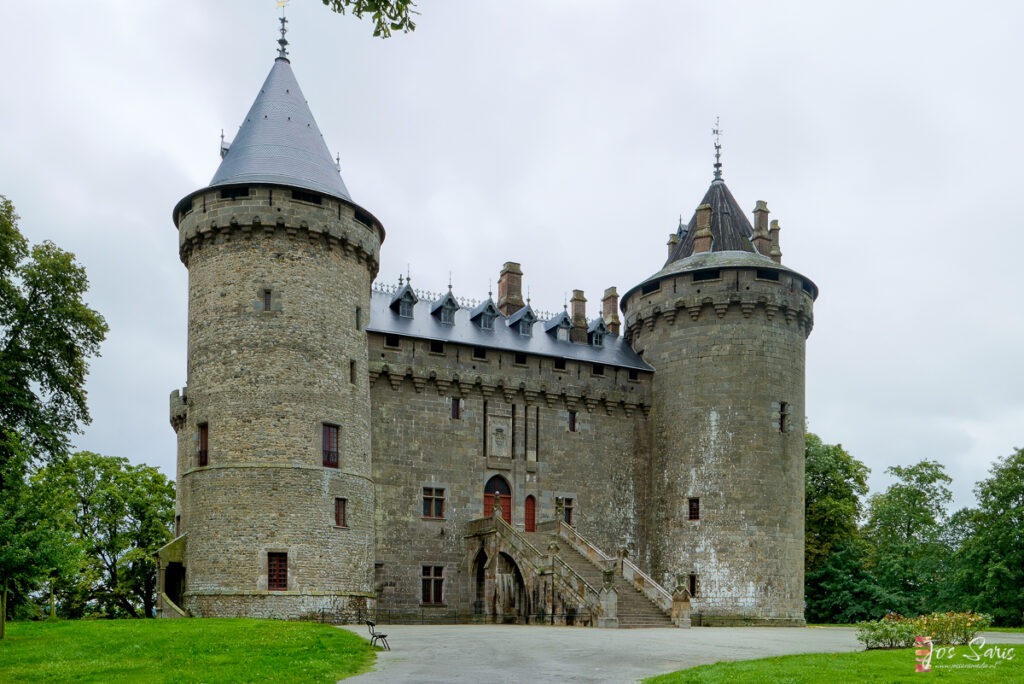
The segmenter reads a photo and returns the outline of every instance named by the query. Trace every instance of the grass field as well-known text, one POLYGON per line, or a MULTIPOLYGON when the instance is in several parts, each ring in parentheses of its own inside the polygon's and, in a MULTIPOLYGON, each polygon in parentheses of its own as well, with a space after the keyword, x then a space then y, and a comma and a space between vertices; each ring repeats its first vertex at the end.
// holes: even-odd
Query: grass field
POLYGON ((706 665, 644 680, 645 684, 731 684, 737 682, 770 682, 774 684, 796 684, 825 682, 831 684, 874 682, 894 683, 935 681, 986 684, 1024 681, 1024 649, 1019 644, 998 646, 1000 652, 980 650, 974 654, 965 646, 956 646, 954 651, 933 654, 930 673, 915 672, 915 649, 877 650, 851 653, 799 655, 706 665), (977 661, 967 657, 978 655, 977 661))
POLYGON ((0 641, 0 682, 44 681, 107 682, 249 682, 253 681, 332 682, 369 670, 376 657, 368 642, 347 631, 323 624, 245 619, 176 620, 125 620, 33 622, 8 623, 7 639, 0 641))

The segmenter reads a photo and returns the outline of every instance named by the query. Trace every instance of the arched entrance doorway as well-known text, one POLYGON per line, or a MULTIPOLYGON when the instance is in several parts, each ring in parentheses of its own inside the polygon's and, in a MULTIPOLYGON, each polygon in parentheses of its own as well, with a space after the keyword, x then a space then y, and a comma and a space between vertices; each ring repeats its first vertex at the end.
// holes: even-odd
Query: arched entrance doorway
POLYGON ((505 553, 499 553, 495 579, 494 614, 497 622, 516 623, 530 614, 529 602, 522 573, 513 559, 505 553))
POLYGON ((524 528, 525 532, 536 532, 536 499, 532 494, 526 497, 524 504, 524 528))
POLYGON ((501 509, 502 518, 506 523, 511 524, 511 489, 507 481, 501 475, 495 475, 488 480, 484 489, 484 517, 490 517, 493 512, 495 500, 499 502, 501 509))

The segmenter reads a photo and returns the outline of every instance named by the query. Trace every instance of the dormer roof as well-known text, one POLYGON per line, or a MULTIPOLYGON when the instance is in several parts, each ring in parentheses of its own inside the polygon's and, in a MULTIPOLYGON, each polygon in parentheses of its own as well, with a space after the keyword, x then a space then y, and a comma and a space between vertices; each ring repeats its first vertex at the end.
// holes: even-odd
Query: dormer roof
POLYGON ((401 310, 401 306, 403 302, 408 303, 410 310, 419 300, 409 282, 406 282, 392 297, 389 305, 391 309, 397 312, 401 310))
POLYGON ((545 332, 550 333, 560 328, 565 329, 571 329, 572 325, 571 320, 567 312, 563 310, 562 312, 545 322, 544 327, 545 332))
POLYGON ((352 200, 300 88, 287 57, 278 57, 232 142, 223 153, 223 160, 210 183, 210 187, 256 183, 267 183, 300 188, 348 201, 352 200))

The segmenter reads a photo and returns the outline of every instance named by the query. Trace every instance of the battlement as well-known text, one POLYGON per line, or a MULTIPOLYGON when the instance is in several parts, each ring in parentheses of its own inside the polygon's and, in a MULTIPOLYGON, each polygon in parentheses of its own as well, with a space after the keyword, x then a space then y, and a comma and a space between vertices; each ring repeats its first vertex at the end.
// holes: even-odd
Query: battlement
POLYGON ((384 229, 376 218, 356 205, 334 198, 310 192, 265 185, 207 188, 181 201, 173 214, 179 231, 179 256, 186 267, 193 251, 210 241, 252 238, 260 233, 271 234, 279 231, 299 240, 313 242, 322 241, 330 248, 342 249, 367 267, 372 278, 378 273, 380 246, 384 239, 384 229))
POLYGON ((726 269, 722 268, 678 274, 661 280, 656 286, 633 292, 627 303, 625 339, 632 344, 642 327, 650 332, 659 321, 672 325, 682 316, 694 322, 712 316, 722 319, 735 314, 749 319, 759 310, 769 322, 780 316, 788 324, 795 323, 807 338, 813 327, 813 286, 797 274, 786 271, 751 269, 726 269))

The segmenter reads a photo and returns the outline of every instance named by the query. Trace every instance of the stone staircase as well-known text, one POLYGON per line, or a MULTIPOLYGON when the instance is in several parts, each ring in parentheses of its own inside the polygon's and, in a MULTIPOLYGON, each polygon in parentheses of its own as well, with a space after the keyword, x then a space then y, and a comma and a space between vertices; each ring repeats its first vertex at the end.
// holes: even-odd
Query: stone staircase
MULTIPOLYGON (((674 627, 669 617, 653 602, 619 575, 615 575, 614 583, 618 596, 617 613, 620 628, 639 628, 674 627)), ((593 587, 600 589, 604 583, 602 568, 577 551, 564 539, 558 535, 539 532, 522 534, 538 549, 547 549, 550 543, 555 542, 559 548, 558 556, 593 587)))

